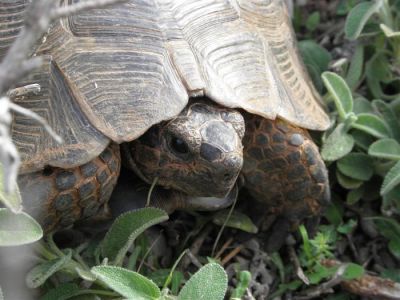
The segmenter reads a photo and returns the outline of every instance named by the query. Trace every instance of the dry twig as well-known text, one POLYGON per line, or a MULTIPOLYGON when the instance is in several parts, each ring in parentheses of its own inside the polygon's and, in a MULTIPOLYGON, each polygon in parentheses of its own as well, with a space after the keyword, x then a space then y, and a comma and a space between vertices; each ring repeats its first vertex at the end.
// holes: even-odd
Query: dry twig
MULTIPOLYGON (((381 277, 365 274, 361 278, 344 281, 341 282, 341 286, 350 293, 366 297, 373 299, 383 299, 400 300, 400 284, 393 281, 389 279, 379 278, 381 277)), ((333 260, 325 260, 322 264, 329 267, 341 264, 340 262, 333 260)))

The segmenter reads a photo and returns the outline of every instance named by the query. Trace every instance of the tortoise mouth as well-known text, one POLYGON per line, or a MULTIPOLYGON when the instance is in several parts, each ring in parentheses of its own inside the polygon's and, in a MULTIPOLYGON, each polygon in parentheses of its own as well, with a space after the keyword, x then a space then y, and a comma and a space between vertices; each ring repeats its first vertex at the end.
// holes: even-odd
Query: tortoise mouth
POLYGON ((195 174, 198 176, 187 176, 179 178, 159 178, 158 183, 169 188, 173 189, 178 190, 188 195, 195 197, 212 197, 223 198, 227 196, 231 191, 235 184, 239 174, 239 172, 228 172, 218 175, 214 174, 214 177, 210 174, 195 174))

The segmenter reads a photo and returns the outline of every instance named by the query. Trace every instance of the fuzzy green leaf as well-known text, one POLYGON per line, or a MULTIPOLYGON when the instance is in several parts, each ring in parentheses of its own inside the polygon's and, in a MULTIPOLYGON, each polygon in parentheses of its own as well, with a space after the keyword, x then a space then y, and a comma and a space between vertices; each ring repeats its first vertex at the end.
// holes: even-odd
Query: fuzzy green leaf
POLYGON ((396 97, 395 95, 386 94, 382 85, 382 83, 388 84, 393 78, 393 74, 391 68, 391 64, 388 58, 383 53, 379 53, 381 54, 375 56, 369 60, 366 64, 365 70, 366 78, 367 85, 374 98, 379 99, 392 99, 396 97))
POLYGON ((22 209, 22 201, 21 197, 20 192, 17 185, 15 185, 15 189, 14 190, 9 192, 10 193, 6 193, 4 187, 4 179, 3 168, 1 164, 0 165, 0 205, 3 204, 13 212, 15 213, 19 213, 22 209))
POLYGON ((229 211, 230 210, 224 210, 217 212, 213 217, 213 222, 218 225, 222 226, 225 222, 225 220, 229 217, 228 221, 227 220, 226 226, 229 227, 239 229, 246 232, 252 233, 256 233, 258 232, 258 228, 257 227, 248 216, 242 213, 235 211, 232 212, 230 216, 229 215, 229 211))
POLYGON ((101 247, 102 255, 109 258, 110 260, 114 259, 116 264, 120 264, 127 251, 137 237, 148 228, 156 224, 164 221, 168 219, 166 212, 156 208, 150 207, 128 212, 121 215, 115 220, 102 242, 101 247))
POLYGON ((319 92, 322 92, 323 88, 323 84, 321 76, 321 73, 327 70, 330 62, 332 58, 330 53, 324 48, 319 45, 319 44, 312 40, 304 40, 299 42, 298 47, 302 57, 303 61, 314 84, 319 92))
POLYGON ((338 182, 343 188, 348 189, 355 189, 360 187, 363 183, 363 181, 352 178, 347 176, 342 173, 337 169, 336 171, 336 175, 338 182))
POLYGON ((369 155, 381 158, 389 159, 394 160, 400 160, 400 145, 396 140, 392 139, 381 139, 375 142, 369 147, 368 152, 369 155))
POLYGON ((387 194, 389 192, 399 184, 400 184, 400 161, 398 161, 389 171, 386 175, 383 182, 380 193, 383 195, 387 194))
POLYGON ((353 98, 350 89, 344 79, 338 75, 334 73, 330 72, 323 72, 322 77, 323 81, 329 93, 332 97, 334 101, 340 117, 344 120, 347 118, 348 114, 353 111, 353 98))
POLYGON ((384 24, 380 24, 380 27, 381 29, 384 33, 386 37, 391 38, 400 37, 400 31, 395 31, 391 28, 384 24))
POLYGON ((0 246, 15 246, 32 243, 40 239, 43 235, 42 229, 38 223, 31 217, 27 214, 22 212, 23 213, 14 214, 9 210, 4 208, 0 208, 0 246))
POLYGON ((208 299, 219 300, 223 300, 226 292, 228 280, 227 279, 227 275, 224 269, 219 265, 215 263, 209 263, 197 271, 189 280, 184 286, 180 292, 178 296, 178 300, 208 299))
POLYGON ((370 134, 371 135, 378 138, 387 138, 391 137, 391 133, 389 128, 387 124, 382 119, 377 116, 373 114, 364 113, 362 114, 358 114, 357 116, 357 120, 351 125, 352 127, 370 134))
POLYGON ((364 55, 364 46, 361 44, 359 44, 356 49, 354 54, 351 60, 349 69, 346 76, 346 81, 350 89, 354 90, 361 79, 363 73, 364 55))
POLYGON ((372 15, 377 12, 380 6, 380 1, 369 1, 367 2, 362 2, 355 6, 349 13, 346 19, 345 28, 345 34, 348 39, 354 40, 358 38, 367 22, 372 15))
POLYGON ((400 122, 393 108, 387 103, 381 100, 372 100, 372 105, 375 109, 377 111, 380 113, 388 126, 394 138, 399 142, 400 142, 400 122))
POLYGON ((28 287, 32 288, 36 288, 40 286, 52 275, 59 270, 68 263, 71 259, 72 255, 72 250, 68 249, 65 255, 56 259, 45 262, 36 266, 27 273, 26 279, 26 283, 28 287))
POLYGON ((370 101, 366 99, 363 97, 358 97, 354 99, 354 104, 353 111, 355 114, 368 113, 374 113, 374 109, 370 101))
POLYGON ((328 51, 313 40, 304 40, 299 42, 299 50, 303 59, 304 63, 307 65, 312 65, 316 67, 319 74, 328 69, 329 63, 331 61, 332 57, 329 51, 328 51))
POLYGON ((148 279, 142 275, 136 272, 131 271, 123 268, 112 266, 96 266, 91 269, 92 273, 96 275, 100 279, 109 287, 116 292, 120 294, 128 299, 137 300, 143 300, 160 299, 161 294, 159 289, 154 282, 148 279))
POLYGON ((56 300, 54 299, 61 300, 65 300, 70 298, 76 295, 80 290, 77 284, 73 283, 64 283, 50 290, 44 296, 39 299, 42 300, 56 300))
POLYGON ((376 138, 375 138, 369 134, 362 131, 356 129, 352 129, 351 131, 351 135, 353 136, 355 143, 355 145, 359 147, 366 152, 367 152, 369 147, 372 143, 376 141, 376 138))
POLYGON ((340 159, 337 163, 338 168, 343 174, 347 176, 358 180, 367 181, 371 178, 374 172, 373 163, 372 159, 368 155, 361 153, 351 153, 346 156, 340 159))
POLYGON ((352 150, 354 145, 354 141, 353 137, 345 132, 343 124, 339 124, 331 134, 327 137, 322 146, 321 155, 324 160, 329 161, 333 161, 338 159, 348 154, 352 150))

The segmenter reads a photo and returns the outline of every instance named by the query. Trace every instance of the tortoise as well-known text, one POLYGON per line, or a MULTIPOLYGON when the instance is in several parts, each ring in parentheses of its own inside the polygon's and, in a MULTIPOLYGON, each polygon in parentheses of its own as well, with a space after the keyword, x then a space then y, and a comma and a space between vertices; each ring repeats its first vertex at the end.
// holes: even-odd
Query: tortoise
MULTIPOLYGON (((216 209, 229 204, 238 183, 262 204, 265 213, 281 216, 293 223, 318 214, 330 198, 327 170, 307 130, 326 130, 330 123, 319 96, 312 84, 297 51, 296 40, 284 1, 274 0, 162 0, 130 0, 123 4, 103 9, 96 9, 56 21, 34 53, 44 58, 43 67, 19 85, 39 83, 42 89, 39 94, 15 98, 16 103, 41 114, 65 141, 58 145, 42 128, 26 118, 15 115, 12 126, 13 139, 22 157, 19 184, 27 207, 35 213, 48 230, 68 226, 81 219, 96 216, 107 210, 107 202, 117 182, 121 161, 147 183, 157 182, 165 190, 165 198, 160 201, 170 211, 177 209, 216 209)), ((15 0, 3 10, 15 19, 7 28, 11 40, 17 33, 27 1, 15 0)), ((60 5, 69 5, 73 0, 64 0, 60 5)), ((11 19, 1 19, 3 28, 11 19)))

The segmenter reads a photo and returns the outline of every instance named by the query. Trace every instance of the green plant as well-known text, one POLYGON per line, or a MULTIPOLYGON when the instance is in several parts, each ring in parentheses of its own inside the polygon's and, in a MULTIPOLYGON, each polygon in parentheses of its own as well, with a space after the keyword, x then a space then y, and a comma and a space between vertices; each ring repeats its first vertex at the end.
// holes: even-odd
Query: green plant
POLYGON ((47 236, 46 241, 37 245, 37 251, 43 260, 27 274, 26 281, 28 286, 32 288, 42 287, 46 293, 42 296, 41 300, 54 299, 69 299, 79 295, 96 295, 102 299, 116 299, 122 296, 126 299, 144 300, 157 299, 199 299, 204 296, 211 297, 206 299, 223 299, 227 288, 227 276, 223 268, 214 263, 207 264, 199 270, 180 288, 183 282, 183 275, 179 272, 175 272, 175 268, 180 258, 172 269, 164 272, 158 271, 151 273, 147 272, 146 276, 139 273, 136 267, 138 252, 136 247, 130 252, 139 235, 154 224, 164 221, 168 218, 167 214, 159 209, 151 208, 146 208, 126 213, 117 218, 101 242, 85 243, 73 249, 61 249, 54 243, 52 235, 47 236), (83 282, 87 288, 81 288, 83 282), (158 285, 150 279, 154 278, 158 285), (52 280, 48 281, 51 276, 52 280))
POLYGON ((376 0, 378 1, 362 1, 351 9, 346 19, 345 32, 347 38, 358 42, 356 49, 350 63, 336 74, 329 72, 322 73, 322 77, 328 92, 325 98, 334 103, 336 110, 331 114, 336 126, 323 138, 322 155, 325 160, 331 162, 335 161, 337 182, 344 188, 349 190, 346 196, 347 204, 353 205, 364 198, 381 201, 381 210, 388 215, 391 224, 380 219, 378 226, 383 235, 389 239, 389 248, 393 255, 398 256, 400 245, 398 241, 399 231, 399 226, 394 227, 395 233, 390 234, 386 233, 385 226, 399 225, 395 218, 390 218, 391 214, 400 215, 400 87, 400 20, 399 1, 376 0), (380 189, 371 191, 371 187, 380 185, 380 189), (363 38, 368 35, 368 39, 363 38))

